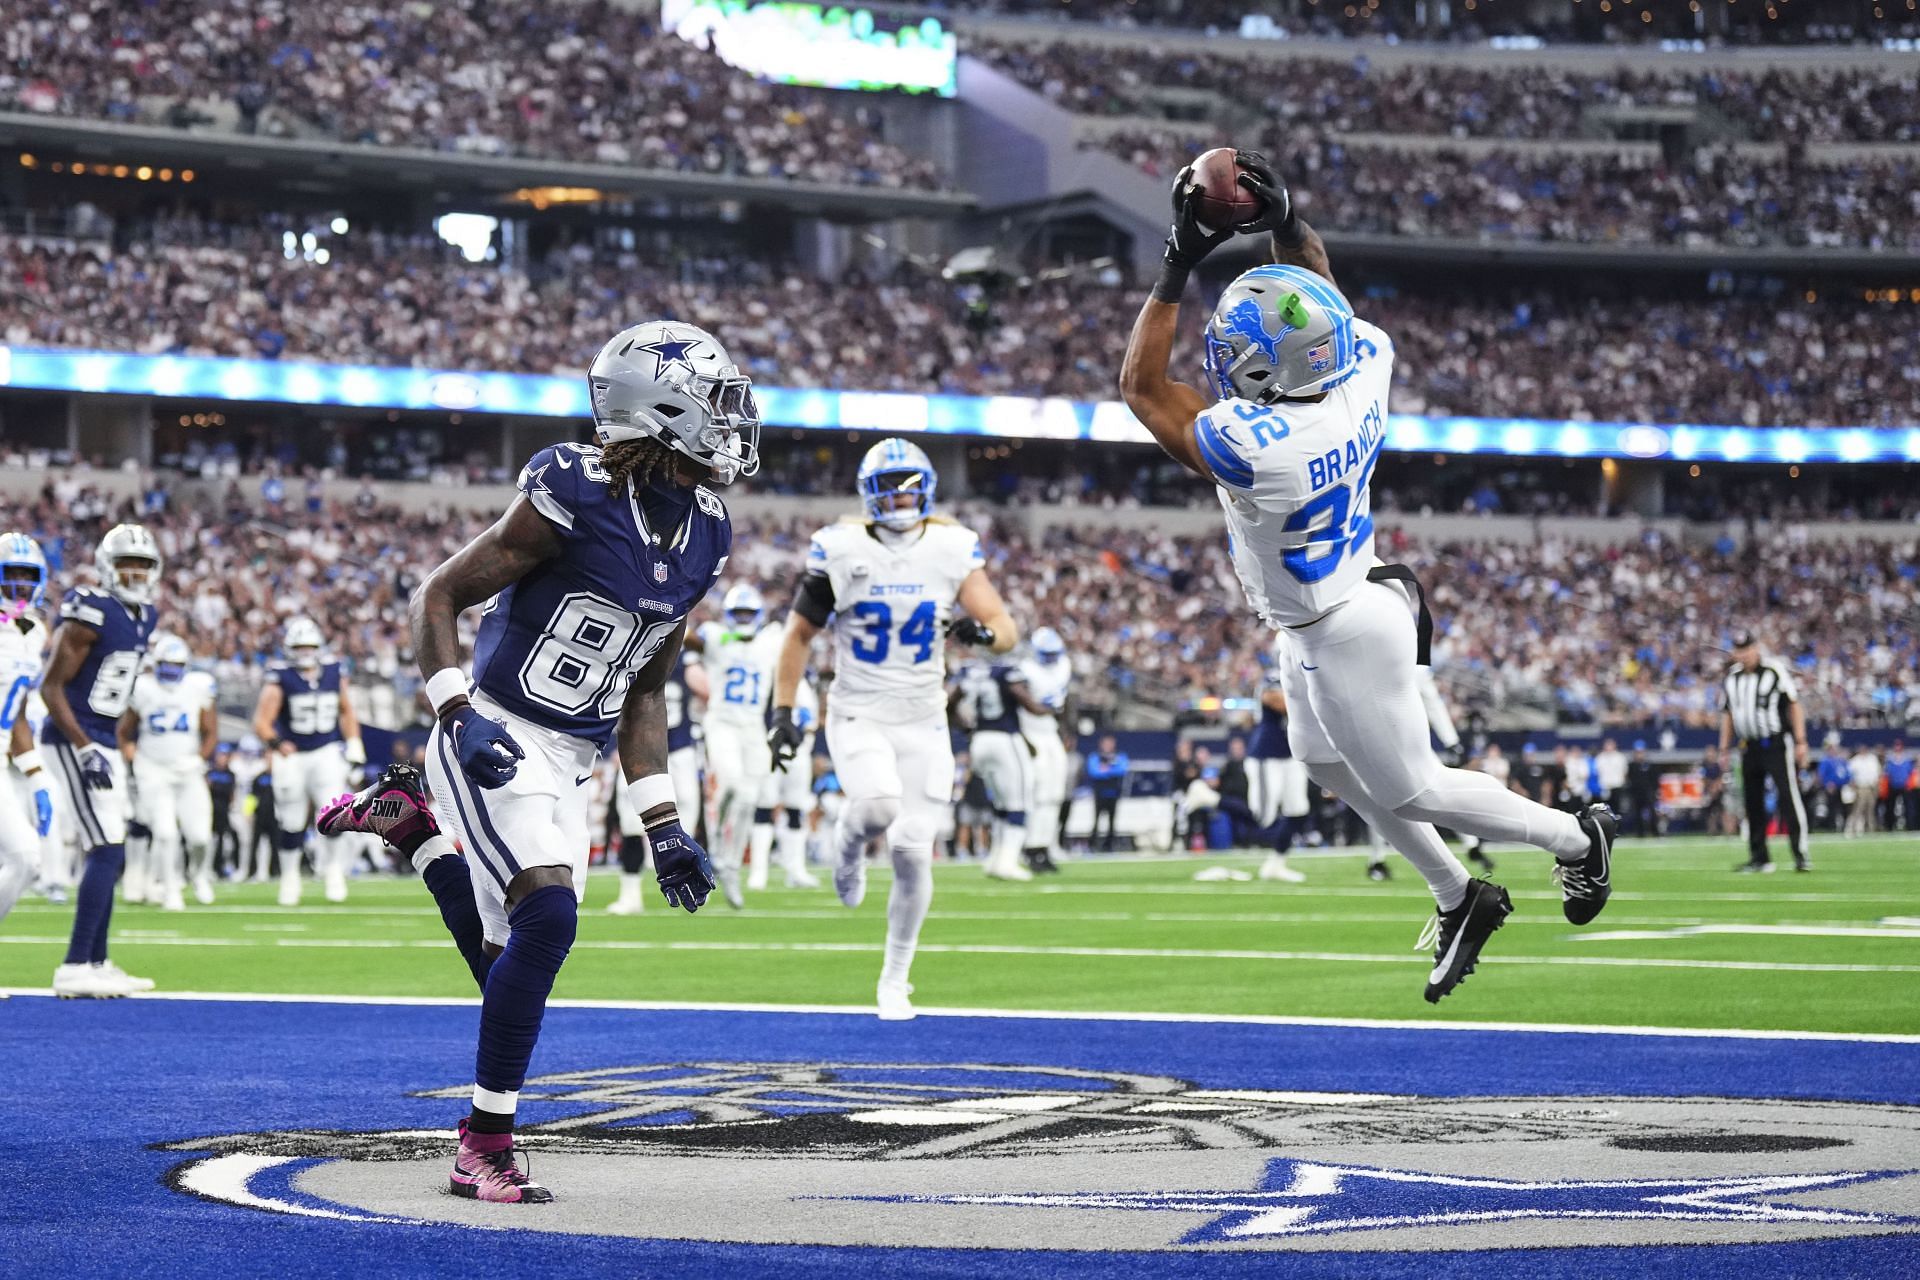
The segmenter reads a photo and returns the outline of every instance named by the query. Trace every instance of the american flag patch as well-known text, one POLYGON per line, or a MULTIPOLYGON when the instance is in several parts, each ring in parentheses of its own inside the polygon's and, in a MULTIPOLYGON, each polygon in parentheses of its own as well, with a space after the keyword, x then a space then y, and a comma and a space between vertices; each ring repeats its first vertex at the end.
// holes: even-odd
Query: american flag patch
POLYGON ((1332 341, 1329 340, 1308 349, 1306 357, 1310 371, 1317 373, 1328 372, 1333 366, 1332 341))

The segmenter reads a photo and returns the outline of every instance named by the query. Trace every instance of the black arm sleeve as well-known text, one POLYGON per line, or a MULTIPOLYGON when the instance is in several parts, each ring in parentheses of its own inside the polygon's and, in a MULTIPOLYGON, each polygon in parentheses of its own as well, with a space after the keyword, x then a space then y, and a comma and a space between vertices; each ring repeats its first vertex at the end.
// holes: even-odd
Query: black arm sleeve
POLYGON ((802 577, 796 589, 792 611, 816 627, 824 628, 834 610, 835 603, 833 589, 827 576, 823 574, 807 574, 802 577))

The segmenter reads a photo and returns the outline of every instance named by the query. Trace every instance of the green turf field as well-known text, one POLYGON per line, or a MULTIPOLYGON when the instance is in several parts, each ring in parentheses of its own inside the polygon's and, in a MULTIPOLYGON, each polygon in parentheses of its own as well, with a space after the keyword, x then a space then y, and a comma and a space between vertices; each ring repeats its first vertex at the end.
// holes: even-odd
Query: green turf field
MULTIPOLYGON (((1420 998, 1428 959, 1412 949, 1431 903, 1403 863, 1386 885, 1364 880, 1360 855, 1297 858, 1308 884, 1195 883, 1194 871, 1215 864, 1252 868, 1251 858, 1069 863, 1064 875, 1028 886, 989 883, 974 866, 942 867, 914 978, 922 1007, 1134 1011, 1920 1033, 1920 838, 1818 841, 1816 873, 1754 877, 1729 874, 1743 850, 1735 841, 1624 842, 1617 856, 1614 900, 1585 931, 1565 924, 1544 856, 1515 850, 1501 856, 1496 879, 1512 890, 1517 912, 1489 945, 1479 972, 1437 1008, 1420 998)), ((474 991, 424 889, 414 880, 358 879, 349 904, 278 908, 272 884, 223 888, 218 905, 175 913, 121 905, 114 916, 114 958, 168 990, 469 997, 474 991)), ((716 898, 695 917, 668 911, 654 894, 642 918, 607 917, 614 879, 595 873, 576 948, 555 992, 566 998, 854 1005, 870 1002, 883 939, 886 873, 875 871, 865 905, 849 913, 828 890, 762 892, 736 913, 716 898)), ((28 898, 0 928, 0 986, 44 988, 61 954, 71 909, 28 898)))

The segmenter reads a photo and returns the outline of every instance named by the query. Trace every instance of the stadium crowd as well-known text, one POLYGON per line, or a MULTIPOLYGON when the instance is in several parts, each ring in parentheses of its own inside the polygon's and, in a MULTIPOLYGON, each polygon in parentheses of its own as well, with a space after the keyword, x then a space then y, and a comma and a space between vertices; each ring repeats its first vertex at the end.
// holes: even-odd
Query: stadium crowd
MULTIPOLYGON (((440 240, 360 230, 318 241, 327 261, 297 247, 296 223, 270 219, 243 229, 180 218, 115 229, 112 241, 0 235, 0 341, 20 345, 536 372, 577 371, 608 334, 639 313, 678 317, 718 332, 756 379, 771 386, 1112 398, 1119 356, 1140 301, 1138 289, 1085 276, 982 290, 904 267, 878 280, 853 273, 832 284, 749 258, 692 259, 664 265, 579 244, 526 268, 466 261, 440 240)), ((1895 425, 1920 417, 1920 368, 1885 360, 1885 351, 1920 349, 1920 307, 1862 305, 1856 296, 1612 300, 1534 290, 1436 294, 1402 292, 1346 279, 1359 311, 1394 334, 1399 349, 1395 408, 1405 412, 1764 425, 1895 425)), ((1190 328, 1175 367, 1198 372, 1198 326, 1190 328)))
POLYGON ((1596 71, 1521 63, 1497 68, 1436 61, 1381 67, 1362 54, 1349 59, 1275 58, 1269 53, 1188 52, 1147 46, 1113 46, 1061 41, 1041 45, 975 40, 969 52, 1078 115, 1152 116, 1164 113, 1155 96, 1169 90, 1200 90, 1220 97, 1223 118, 1242 116, 1267 122, 1284 135, 1375 133, 1505 139, 1569 139, 1581 137, 1582 114, 1604 108, 1693 106, 1708 108, 1736 135, 1759 141, 1892 143, 1920 141, 1920 73, 1869 68, 1741 71, 1645 69, 1644 62, 1596 71))
POLYGON ((606 0, 542 3, 471 0, 427 5, 301 5, 272 0, 157 0, 143 4, 0 0, 0 22, 7 30, 0 64, 0 109, 129 121, 201 119, 196 101, 213 96, 233 106, 239 129, 316 135, 357 143, 497 155, 530 155, 617 165, 896 188, 937 189, 944 184, 932 164, 882 140, 878 116, 863 106, 761 82, 687 41, 662 34, 645 15, 606 0))
MULTIPOLYGON (((1696 547, 1648 535, 1629 545, 1597 546, 1558 541, 1420 545, 1383 520, 1379 555, 1413 565, 1423 576, 1437 621, 1434 667, 1453 706, 1498 720, 1514 708, 1546 709, 1561 721, 1627 728, 1717 725, 1717 685, 1731 632, 1765 617, 1770 646, 1794 663, 1814 725, 1920 725, 1920 648, 1914 623, 1920 542, 1825 541, 1793 536, 1696 547)), ((330 645, 352 665, 357 680, 391 686, 391 712, 407 719, 418 686, 404 614, 412 585, 498 513, 447 508, 421 515, 381 508, 370 489, 345 505, 234 481, 221 503, 174 503, 163 481, 125 511, 76 473, 56 473, 32 503, 17 504, 12 519, 44 542, 67 584, 90 575, 92 543, 119 518, 140 518, 153 529, 167 558, 162 625, 183 635, 230 689, 249 689, 276 650, 283 621, 301 613, 327 620, 330 645)), ((1220 537, 1170 537, 1141 520, 1104 528, 1056 526, 1035 534, 983 507, 956 513, 983 532, 993 576, 1016 615, 1060 630, 1081 678, 1167 706, 1257 689, 1269 638, 1248 616, 1220 537)), ((756 517, 749 498, 737 501, 734 576, 758 581, 775 601, 786 596, 810 526, 756 517)))

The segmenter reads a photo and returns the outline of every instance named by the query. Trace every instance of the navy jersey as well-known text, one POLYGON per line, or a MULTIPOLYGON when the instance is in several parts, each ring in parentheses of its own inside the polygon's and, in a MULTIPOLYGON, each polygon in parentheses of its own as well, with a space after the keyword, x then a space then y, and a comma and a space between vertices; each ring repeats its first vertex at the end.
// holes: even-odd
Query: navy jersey
POLYGON ((655 530, 629 488, 612 493, 598 447, 566 443, 537 452, 519 476, 518 488, 557 532, 565 549, 496 596, 486 607, 475 644, 475 686, 506 709, 538 725, 607 746, 633 678, 677 630, 725 567, 732 537, 728 517, 720 498, 701 487, 681 527, 655 530))
MULTIPOLYGON (((1287 716, 1285 712, 1274 711, 1263 703, 1260 708, 1260 718, 1247 743, 1247 756, 1256 759, 1286 759, 1292 757, 1287 735, 1287 716)), ((1281 690, 1281 676, 1278 666, 1269 669, 1263 681, 1262 693, 1281 690)))
POLYGON ((667 745, 670 753, 693 747, 695 743, 693 723, 690 716, 691 696, 685 679, 686 658, 684 651, 678 654, 663 690, 667 731, 667 745))
POLYGON ((274 725, 276 735, 289 742, 299 751, 310 751, 342 741, 343 736, 339 727, 342 677, 339 662, 324 663, 312 677, 292 665, 277 665, 269 670, 267 680, 282 690, 282 704, 274 725))
POLYGON ((1019 706, 1012 691, 1014 685, 1025 685, 1027 678, 1019 668, 1003 664, 971 664, 962 670, 960 678, 961 700, 975 731, 1020 733, 1019 706))
MULTIPOLYGON (((127 708, 155 622, 155 610, 150 606, 128 606, 104 590, 86 586, 70 589, 62 600, 60 621, 83 626, 97 637, 77 672, 63 688, 80 726, 92 742, 111 748, 116 746, 116 722, 127 708)), ((42 730, 42 741, 60 743, 66 741, 49 716, 42 730)))

